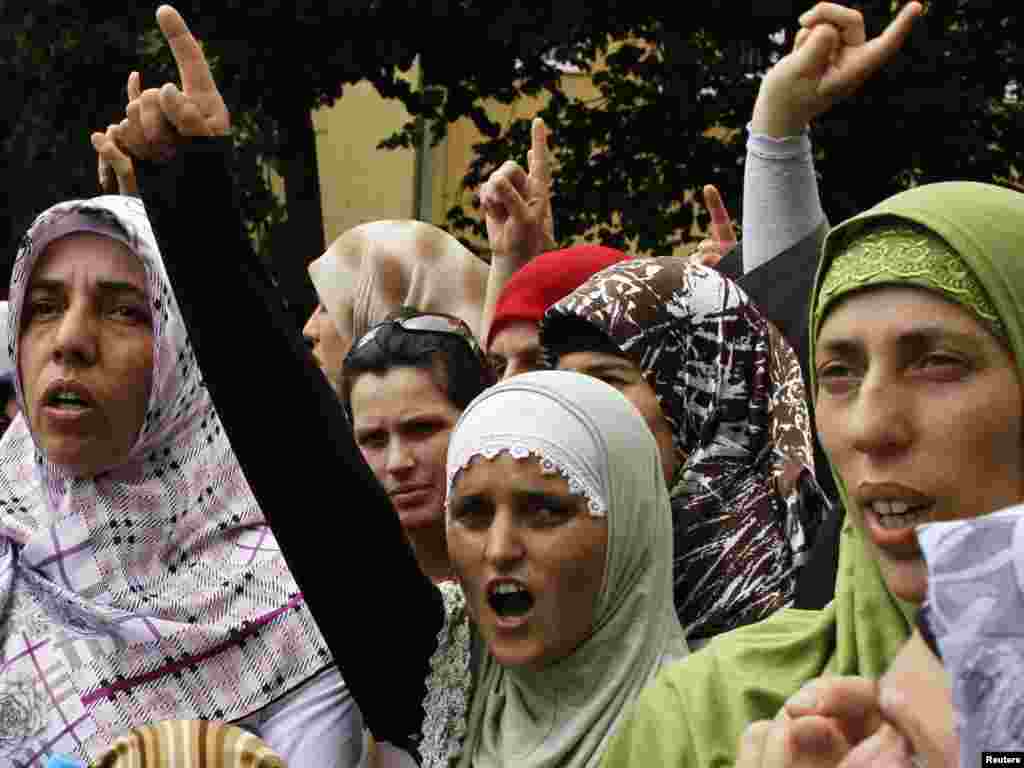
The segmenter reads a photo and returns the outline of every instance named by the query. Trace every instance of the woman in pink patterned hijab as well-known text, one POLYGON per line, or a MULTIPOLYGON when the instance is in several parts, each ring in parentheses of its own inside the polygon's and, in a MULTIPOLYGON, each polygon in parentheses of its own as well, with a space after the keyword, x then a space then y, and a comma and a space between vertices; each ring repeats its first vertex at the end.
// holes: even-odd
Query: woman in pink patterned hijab
MULTIPOLYGON (((293 696, 316 675, 321 683, 333 674, 331 657, 243 475, 197 367, 183 321, 140 200, 111 196, 57 204, 39 216, 24 238, 13 269, 6 343, 17 372, 14 382, 21 413, 0 442, 0 605, 4 618, 0 696, 0 765, 42 766, 54 751, 92 761, 122 732, 148 722, 167 719, 239 720, 293 696)), ((338 677, 334 692, 348 696, 338 677)))

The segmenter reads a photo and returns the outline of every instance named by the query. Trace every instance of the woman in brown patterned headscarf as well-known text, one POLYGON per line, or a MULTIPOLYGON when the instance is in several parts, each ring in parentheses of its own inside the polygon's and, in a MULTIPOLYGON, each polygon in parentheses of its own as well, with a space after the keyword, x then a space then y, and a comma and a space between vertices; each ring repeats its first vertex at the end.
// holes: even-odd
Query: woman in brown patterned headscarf
POLYGON ((691 643, 763 618, 793 601, 797 568, 803 564, 828 504, 813 478, 811 430, 800 367, 790 346, 735 283, 712 270, 676 257, 623 262, 603 270, 547 311, 540 336, 550 364, 595 375, 617 387, 643 411, 661 448, 672 497, 674 532, 674 580, 676 609, 691 643))

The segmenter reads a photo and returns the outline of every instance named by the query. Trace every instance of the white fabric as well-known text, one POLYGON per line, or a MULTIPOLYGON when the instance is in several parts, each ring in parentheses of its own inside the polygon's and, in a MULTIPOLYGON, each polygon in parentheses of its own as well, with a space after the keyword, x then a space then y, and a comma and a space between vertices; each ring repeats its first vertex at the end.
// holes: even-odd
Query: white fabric
POLYGON ((955 720, 960 740, 960 766, 976 764, 982 751, 1019 751, 1024 749, 1024 504, 971 519, 918 526, 918 539, 928 567, 928 600, 924 614, 940 649, 943 664, 951 678, 955 720))
POLYGON ((363 725, 361 715, 336 666, 332 667, 272 704, 235 724, 261 738, 290 766, 315 766, 319 768, 352 768, 358 765, 363 755, 363 725))
MULTIPOLYGON (((13 377, 14 369, 13 360, 7 344, 0 344, 0 381, 8 381, 13 377)), ((5 301, 0 301, 0 329, 6 329, 9 315, 9 302, 5 301)))
POLYGON ((464 766, 595 766, 628 706, 663 664, 687 654, 683 632, 673 607, 671 511, 656 442, 636 408, 614 388, 594 378, 567 371, 542 371, 519 375, 482 393, 465 409, 450 439, 447 472, 457 493, 459 470, 474 456, 495 455, 500 446, 548 459, 579 481, 581 494, 604 505, 608 522, 608 544, 603 581, 596 607, 592 634, 570 656, 547 665, 543 670, 504 669, 482 648, 474 662, 474 686, 466 739, 459 763, 464 766))
POLYGON ((742 208, 743 243, 742 250, 744 272, 749 272, 788 250, 812 233, 826 219, 821 204, 808 134, 780 139, 752 132, 748 136, 742 208))

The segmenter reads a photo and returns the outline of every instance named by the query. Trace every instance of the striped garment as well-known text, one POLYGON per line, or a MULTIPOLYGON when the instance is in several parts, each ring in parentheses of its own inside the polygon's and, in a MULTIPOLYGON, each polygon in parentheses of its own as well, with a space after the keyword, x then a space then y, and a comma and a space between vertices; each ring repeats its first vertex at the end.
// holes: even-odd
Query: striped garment
POLYGON ((94 764, 94 768, 200 768, 285 768, 285 762, 259 738, 237 727, 224 723, 199 720, 168 720, 134 729, 114 742, 108 751, 94 764))

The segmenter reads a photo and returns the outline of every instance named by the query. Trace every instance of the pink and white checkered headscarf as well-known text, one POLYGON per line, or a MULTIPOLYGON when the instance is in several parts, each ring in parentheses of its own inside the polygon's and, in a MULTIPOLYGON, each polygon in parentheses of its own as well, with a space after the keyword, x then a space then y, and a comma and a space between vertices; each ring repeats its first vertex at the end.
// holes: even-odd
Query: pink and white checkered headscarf
MULTIPOLYGON (((144 264, 153 317, 154 369, 147 413, 137 441, 122 464, 91 478, 76 478, 48 460, 35 443, 24 416, 19 416, 0 442, 0 608, 5 632, 0 672, 0 766, 42 766, 51 750, 93 760, 122 732, 148 722, 167 719, 236 720, 264 706, 333 662, 249 487, 205 387, 142 202, 131 197, 107 196, 58 204, 40 215, 26 234, 15 263, 10 290, 11 310, 7 326, 8 351, 17 366, 19 333, 28 280, 39 257, 52 240, 76 231, 93 231, 123 242, 144 264)), ((14 377, 20 406, 25 411, 20 377, 14 377)))

